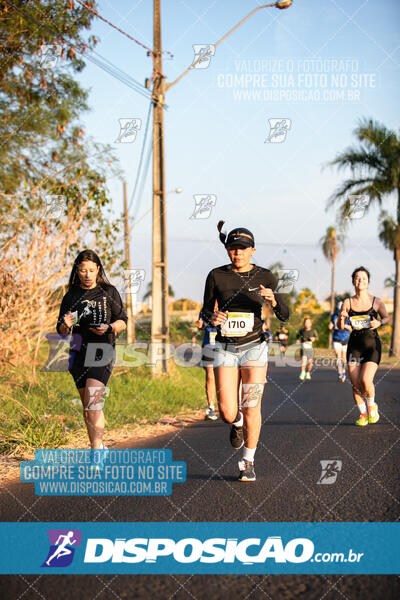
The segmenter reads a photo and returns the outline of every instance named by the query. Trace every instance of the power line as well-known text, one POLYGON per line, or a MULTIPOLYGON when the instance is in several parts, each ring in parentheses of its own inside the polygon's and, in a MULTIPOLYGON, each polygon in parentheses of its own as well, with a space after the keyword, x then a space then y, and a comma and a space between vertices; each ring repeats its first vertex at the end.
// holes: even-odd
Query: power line
POLYGON ((144 173, 142 177, 141 185, 138 194, 138 199, 136 207, 136 211, 138 212, 140 206, 141 200, 143 197, 143 193, 149 169, 151 159, 152 155, 152 145, 150 144, 149 146, 145 164, 144 169, 144 173))
POLYGON ((98 53, 93 51, 94 56, 87 55, 87 59, 94 64, 111 75, 113 77, 143 96, 148 99, 151 99, 151 93, 146 90, 139 82, 129 75, 123 71, 118 67, 103 57, 98 53))
MULTIPOLYGON (((147 98, 151 98, 151 93, 146 90, 138 81, 114 65, 109 61, 93 50, 92 53, 98 57, 97 59, 89 55, 84 55, 84 53, 77 48, 78 53, 82 54, 88 60, 92 62, 115 78, 143 96, 147 98)), ((75 48, 71 43, 66 40, 61 34, 55 31, 42 22, 38 20, 31 14, 14 5, 10 0, 5 0, 6 3, 20 13, 53 35, 56 36, 71 48, 75 48)))
POLYGON ((149 128, 150 118, 152 105, 152 101, 150 101, 147 116, 145 129, 143 141, 140 155, 138 168, 135 182, 134 187, 129 204, 128 209, 128 214, 131 209, 133 202, 134 202, 138 186, 139 179, 140 177, 143 160, 145 147, 149 128))
MULTIPOLYGON (((96 16, 101 20, 109 25, 120 33, 127 37, 129 39, 137 44, 147 50, 148 54, 153 58, 153 50, 149 47, 139 41, 130 34, 126 32, 98 13, 97 11, 80 0, 74 0, 79 4, 87 10, 96 16)), ((172 53, 169 51, 163 51, 163 53, 168 54, 173 57, 172 53)))
POLYGON ((108 20, 102 16, 94 9, 83 2, 79 0, 75 0, 77 3, 106 23, 124 35, 129 39, 145 49, 149 52, 152 57, 153 53, 152 49, 136 39, 132 36, 118 27, 108 20))
MULTIPOLYGON (((138 202, 136 208, 138 212, 141 200, 143 196, 143 192, 146 181, 151 159, 152 153, 152 145, 149 145, 148 151, 145 164, 144 170, 144 174, 142 178, 140 189, 138 195, 138 202)), ((151 211, 152 213, 152 207, 135 220, 132 228, 136 227, 151 211)))

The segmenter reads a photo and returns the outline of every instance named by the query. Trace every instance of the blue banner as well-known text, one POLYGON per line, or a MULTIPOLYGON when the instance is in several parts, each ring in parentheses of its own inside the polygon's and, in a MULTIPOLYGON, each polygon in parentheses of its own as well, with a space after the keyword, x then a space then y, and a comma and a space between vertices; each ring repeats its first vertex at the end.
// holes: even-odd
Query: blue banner
POLYGON ((400 523, 277 523, 243 522, 235 523, 213 522, 206 523, 174 522, 87 523, 83 522, 65 523, 52 522, 42 523, 0 523, 4 549, 7 539, 7 551, 0 554, 0 574, 257 574, 398 574, 400 565, 400 523))

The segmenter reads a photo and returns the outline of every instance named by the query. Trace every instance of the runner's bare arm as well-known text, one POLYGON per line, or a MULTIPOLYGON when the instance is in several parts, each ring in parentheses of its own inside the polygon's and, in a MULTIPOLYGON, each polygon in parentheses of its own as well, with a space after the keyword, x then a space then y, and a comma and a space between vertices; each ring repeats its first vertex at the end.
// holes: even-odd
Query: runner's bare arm
POLYGON ((338 316, 338 328, 340 329, 344 329, 345 325, 346 318, 348 317, 348 311, 350 307, 349 300, 347 297, 343 302, 338 316))
POLYGON ((377 312, 381 318, 380 325, 382 326, 387 324, 390 320, 390 318, 387 312, 384 302, 380 299, 379 300, 378 308, 377 312))

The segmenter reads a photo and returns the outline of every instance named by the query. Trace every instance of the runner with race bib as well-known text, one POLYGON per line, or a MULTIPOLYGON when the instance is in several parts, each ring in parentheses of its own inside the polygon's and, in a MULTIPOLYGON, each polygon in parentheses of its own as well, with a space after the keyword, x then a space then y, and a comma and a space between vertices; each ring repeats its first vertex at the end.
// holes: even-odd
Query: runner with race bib
POLYGON ((266 302, 270 305, 278 319, 285 321, 289 318, 289 311, 281 295, 274 293, 278 282, 270 270, 249 263, 255 251, 253 233, 242 227, 234 229, 226 236, 222 231, 223 221, 218 223, 220 240, 226 248, 231 263, 214 269, 208 275, 205 287, 203 309, 204 318, 209 324, 218 328, 214 356, 214 365, 219 411, 223 420, 231 425, 230 441, 234 448, 238 449, 244 446, 243 458, 239 463, 239 481, 255 481, 254 458, 261 427, 261 402, 266 376, 268 349, 263 330, 262 307, 266 302), (241 409, 239 409, 239 385, 242 381, 241 409), (218 302, 218 310, 214 311, 215 300, 218 302))
POLYGON ((283 323, 282 322, 280 329, 276 332, 274 340, 275 339, 279 344, 281 353, 284 355, 288 347, 289 333, 288 329, 285 327, 283 323))
POLYGON ((346 318, 345 324, 343 329, 338 328, 338 321, 339 313, 343 302, 340 302, 337 307, 335 312, 331 316, 331 320, 328 326, 331 331, 333 330, 333 334, 332 338, 334 351, 336 356, 336 362, 338 373, 338 378, 340 382, 344 383, 346 380, 345 368, 348 342, 352 328, 350 323, 350 319, 346 318))
POLYGON ((202 343, 202 351, 201 366, 205 369, 206 378, 205 387, 208 406, 206 410, 205 417, 206 420, 216 420, 218 417, 215 408, 215 381, 213 367, 214 360, 215 340, 217 331, 216 327, 211 327, 205 324, 202 311, 200 311, 196 325, 199 330, 204 330, 204 335, 202 343))
POLYGON ((309 316, 305 316, 303 324, 303 328, 298 331, 296 343, 301 344, 301 356, 302 360, 301 367, 301 372, 299 376, 301 380, 311 380, 311 372, 313 364, 314 356, 313 342, 318 339, 318 333, 312 326, 312 322, 309 316))
POLYGON ((366 268, 360 266, 352 272, 352 280, 355 290, 355 295, 344 300, 339 315, 339 327, 343 328, 348 317, 352 328, 347 350, 347 359, 349 374, 353 389, 353 396, 360 412, 360 418, 356 421, 356 425, 365 426, 371 423, 376 423, 379 419, 378 407, 375 401, 375 387, 373 382, 381 357, 381 342, 378 334, 377 328, 389 322, 389 318, 383 301, 368 293, 370 274, 366 268))

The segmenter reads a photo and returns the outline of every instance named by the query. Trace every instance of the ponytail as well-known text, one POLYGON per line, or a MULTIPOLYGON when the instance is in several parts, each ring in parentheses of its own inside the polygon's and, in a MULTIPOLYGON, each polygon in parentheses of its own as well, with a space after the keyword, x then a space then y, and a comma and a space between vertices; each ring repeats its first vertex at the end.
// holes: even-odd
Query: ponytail
POLYGON ((225 245, 226 237, 227 237, 226 233, 225 233, 221 231, 223 226, 225 222, 223 221, 219 221, 217 225, 217 227, 219 234, 219 238, 221 242, 221 243, 225 245))

